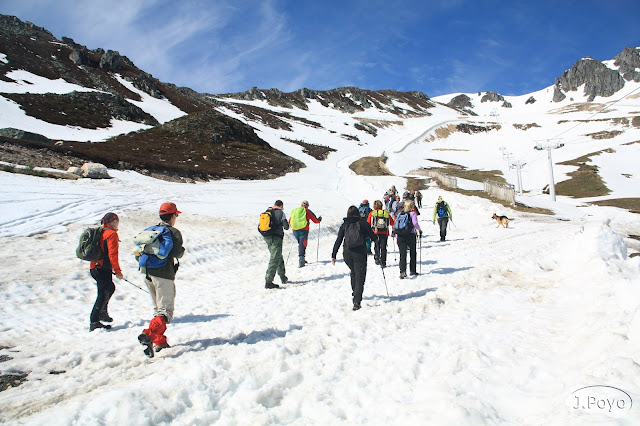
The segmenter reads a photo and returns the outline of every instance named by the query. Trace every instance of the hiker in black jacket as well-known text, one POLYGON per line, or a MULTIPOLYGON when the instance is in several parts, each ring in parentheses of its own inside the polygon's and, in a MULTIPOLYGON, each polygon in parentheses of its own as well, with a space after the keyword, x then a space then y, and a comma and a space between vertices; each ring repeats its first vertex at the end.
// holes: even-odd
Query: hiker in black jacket
POLYGON ((353 300, 353 311, 357 310, 361 308, 361 304, 364 285, 366 277, 367 261, 367 250, 365 241, 367 237, 372 241, 377 241, 377 237, 373 232, 369 224, 360 217, 360 213, 358 207, 351 205, 348 210, 346 218, 340 228, 333 248, 331 262, 335 266, 337 253, 340 246, 344 239, 343 258, 350 270, 350 275, 353 300))

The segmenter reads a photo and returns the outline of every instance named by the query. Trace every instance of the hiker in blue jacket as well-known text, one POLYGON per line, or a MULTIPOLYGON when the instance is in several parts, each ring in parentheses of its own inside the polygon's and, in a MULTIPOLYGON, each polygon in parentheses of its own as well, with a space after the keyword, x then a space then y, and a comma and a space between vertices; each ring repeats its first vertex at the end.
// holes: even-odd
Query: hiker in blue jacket
POLYGON ((407 278, 406 267, 407 249, 410 253, 410 276, 418 275, 416 268, 417 259, 416 240, 416 236, 419 231, 420 238, 422 235, 422 231, 419 225, 416 212, 414 210, 414 202, 407 199, 404 203, 404 211, 397 216, 394 226, 394 234, 396 235, 398 247, 400 254, 400 260, 399 264, 400 270, 400 279, 407 278))
POLYGON ((331 259, 332 264, 335 265, 338 250, 344 239, 343 254, 344 260, 350 270, 350 274, 353 302, 353 311, 361 309, 362 296, 366 277, 367 261, 367 253, 365 241, 367 237, 373 241, 377 241, 377 237, 367 222, 361 219, 358 207, 351 205, 347 212, 347 216, 344 221, 339 230, 337 238, 334 244, 331 259))

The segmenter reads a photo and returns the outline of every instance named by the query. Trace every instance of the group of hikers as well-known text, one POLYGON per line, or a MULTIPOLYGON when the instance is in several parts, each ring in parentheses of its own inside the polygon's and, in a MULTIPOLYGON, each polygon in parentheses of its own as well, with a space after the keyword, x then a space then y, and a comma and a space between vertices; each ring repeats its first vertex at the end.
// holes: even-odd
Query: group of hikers
MULTIPOLYGON (((401 198, 394 185, 384 195, 384 205, 382 200, 376 200, 371 208, 367 199, 363 200, 359 207, 350 206, 338 232, 331 256, 331 262, 335 266, 338 249, 343 245, 343 258, 350 270, 353 304, 353 311, 361 308, 362 294, 366 278, 367 260, 368 255, 373 254, 375 263, 383 268, 387 267, 387 248, 389 236, 395 236, 400 254, 399 266, 401 279, 407 278, 407 251, 409 255, 409 276, 418 275, 417 267, 417 239, 421 237, 423 232, 418 222, 419 208, 422 203, 422 194, 418 191, 405 191, 401 198), (373 243, 374 253, 370 252, 373 243)), ((309 210, 309 202, 305 199, 299 207, 291 211, 291 218, 287 220, 282 199, 277 201, 261 215, 258 229, 264 238, 270 253, 269 261, 265 277, 265 289, 280 288, 273 281, 277 272, 283 285, 288 282, 282 249, 285 230, 293 229, 293 234, 298 243, 299 267, 304 267, 306 263, 305 257, 310 223, 320 223, 322 218, 309 210)), ((451 207, 439 196, 433 211, 433 224, 437 218, 440 229, 440 241, 445 241, 448 222, 452 218, 451 207)))
MULTIPOLYGON (((331 254, 331 263, 335 266, 338 249, 343 245, 343 258, 350 271, 353 305, 353 310, 360 310, 365 282, 368 256, 373 254, 376 265, 387 268, 387 248, 389 236, 395 237, 400 254, 399 266, 401 279, 407 278, 407 251, 409 255, 409 276, 417 276, 417 239, 422 237, 423 232, 418 221, 422 198, 420 191, 404 191, 402 198, 393 186, 384 195, 383 200, 374 201, 372 209, 366 199, 357 207, 351 204, 339 229, 331 254)), ((173 321, 175 297, 175 278, 184 249, 182 235, 175 225, 180 212, 175 203, 165 202, 159 208, 159 224, 142 231, 139 247, 135 254, 153 305, 153 317, 137 338, 146 356, 153 357, 154 353, 170 347, 164 334, 168 325, 173 321)), ((261 215, 258 228, 266 243, 270 254, 265 280, 265 289, 280 288, 273 281, 277 273, 282 284, 288 283, 282 251, 285 230, 291 229, 298 246, 298 268, 305 267, 310 223, 320 224, 323 216, 318 216, 309 209, 309 202, 305 200, 286 217, 282 200, 277 201, 261 215)), ((115 291, 113 276, 124 281, 119 262, 119 216, 109 211, 102 217, 99 237, 96 241, 100 249, 100 257, 90 263, 90 274, 96 280, 97 296, 90 314, 90 331, 101 328, 110 330, 113 319, 108 315, 108 304, 115 291)), ((438 220, 440 228, 440 241, 445 241, 448 221, 452 219, 451 207, 439 196, 433 211, 433 224, 438 220)))
MULTIPOLYGON (((153 304, 153 318, 138 337, 139 343, 144 346, 145 356, 153 357, 154 353, 170 347, 164 334, 167 325, 173 321, 175 296, 175 278, 179 265, 178 259, 182 257, 185 251, 181 232, 174 227, 180 213, 175 204, 168 202, 161 205, 159 211, 160 223, 151 231, 155 236, 163 235, 162 250, 137 252, 136 256, 153 304)), ((117 233, 119 226, 119 217, 113 211, 105 214, 101 220, 101 232, 99 236, 100 258, 90 263, 90 274, 96 280, 97 290, 97 297, 90 315, 90 332, 98 328, 111 329, 109 323, 113 321, 108 312, 108 303, 115 291, 113 275, 122 281, 124 277, 119 264, 119 238, 117 233)))

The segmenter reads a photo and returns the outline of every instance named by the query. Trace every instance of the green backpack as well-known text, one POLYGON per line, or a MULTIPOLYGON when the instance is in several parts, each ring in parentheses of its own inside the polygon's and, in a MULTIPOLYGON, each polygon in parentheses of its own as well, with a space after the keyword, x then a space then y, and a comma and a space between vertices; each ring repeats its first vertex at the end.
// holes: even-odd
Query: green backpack
POLYGON ((307 226, 306 211, 305 206, 301 206, 291 211, 290 225, 293 230, 297 230, 305 228, 307 226))

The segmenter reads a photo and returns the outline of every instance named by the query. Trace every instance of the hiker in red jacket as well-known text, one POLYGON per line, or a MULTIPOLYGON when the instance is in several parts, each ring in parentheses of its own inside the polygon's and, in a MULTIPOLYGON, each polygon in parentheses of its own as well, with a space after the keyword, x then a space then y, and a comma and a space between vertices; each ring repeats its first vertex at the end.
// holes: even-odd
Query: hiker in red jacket
POLYGON ((294 236, 298 242, 299 262, 299 268, 304 267, 306 263, 305 257, 306 249, 308 242, 309 226, 309 222, 320 223, 322 219, 322 216, 317 217, 309 208, 309 202, 305 200, 301 202, 301 206, 291 211, 289 222, 294 236))
POLYGON ((100 245, 103 253, 103 258, 90 264, 90 274, 96 280, 97 288, 97 297, 90 315, 90 332, 98 328, 110 329, 111 325, 105 325, 100 321, 109 322, 114 321, 108 314, 107 307, 109 300, 115 291, 115 287, 112 276, 112 270, 118 279, 123 279, 123 275, 118 261, 119 240, 117 232, 119 225, 119 218, 115 213, 109 212, 102 218, 101 223, 103 230, 100 241, 100 245))

